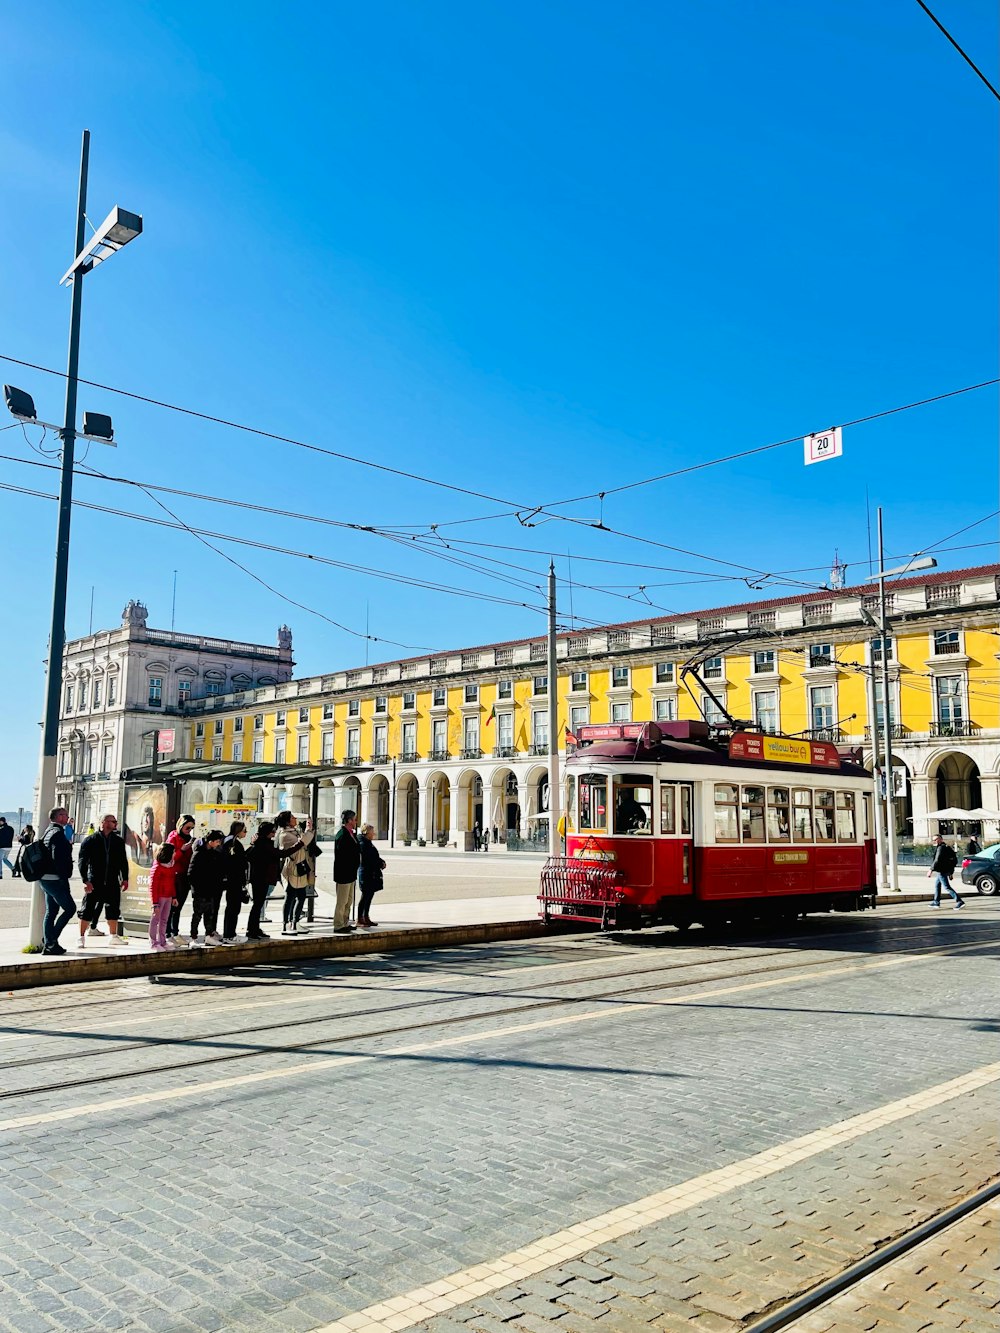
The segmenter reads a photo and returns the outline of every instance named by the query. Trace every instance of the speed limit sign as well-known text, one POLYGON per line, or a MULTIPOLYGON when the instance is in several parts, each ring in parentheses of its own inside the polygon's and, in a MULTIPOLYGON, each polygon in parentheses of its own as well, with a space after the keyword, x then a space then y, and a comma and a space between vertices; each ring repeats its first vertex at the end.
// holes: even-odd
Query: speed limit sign
POLYGON ((841 428, 837 427, 829 430, 809 435, 804 438, 804 461, 807 465, 842 456, 843 449, 841 428))

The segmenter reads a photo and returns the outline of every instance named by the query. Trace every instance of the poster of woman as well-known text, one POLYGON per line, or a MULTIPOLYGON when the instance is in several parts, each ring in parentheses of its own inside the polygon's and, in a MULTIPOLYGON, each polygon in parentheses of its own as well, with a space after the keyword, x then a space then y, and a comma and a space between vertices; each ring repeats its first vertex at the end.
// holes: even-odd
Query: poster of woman
POLYGON ((135 875, 129 877, 136 887, 148 888, 149 876, 156 850, 166 838, 166 792, 163 786, 131 788, 127 793, 123 834, 129 859, 135 869, 135 875))

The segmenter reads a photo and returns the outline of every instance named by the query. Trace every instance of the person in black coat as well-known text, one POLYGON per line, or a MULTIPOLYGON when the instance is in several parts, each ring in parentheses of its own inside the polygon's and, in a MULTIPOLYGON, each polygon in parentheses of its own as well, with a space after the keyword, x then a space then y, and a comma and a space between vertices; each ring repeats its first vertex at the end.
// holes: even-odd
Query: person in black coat
POLYGON ((359 885, 361 892, 358 905, 357 920, 359 925, 366 928, 372 928, 378 925, 369 916, 373 895, 384 887, 383 878, 385 863, 379 854, 372 840, 376 829, 370 824, 366 823, 361 827, 359 885))
POLYGON ((356 831, 357 819, 355 810, 343 810, 341 817, 342 825, 334 837, 334 861, 333 872, 336 894, 334 921, 334 933, 349 933, 354 929, 349 920, 355 886, 361 859, 361 850, 356 831))
POLYGON ((246 832, 246 825, 241 821, 233 821, 228 835, 223 844, 223 855, 226 861, 225 894, 225 910, 222 943, 234 945, 237 941, 236 929, 242 905, 251 899, 246 894, 250 871, 248 854, 241 840, 246 832))
POLYGON ((83 839, 78 854, 78 866, 85 890, 85 902, 78 914, 80 925, 79 948, 84 949, 88 930, 94 930, 103 906, 110 931, 108 943, 113 946, 121 947, 127 944, 126 939, 118 934, 122 891, 128 887, 129 868, 125 842, 117 831, 117 817, 108 813, 101 820, 99 830, 83 839))
POLYGON ((223 830, 211 830, 197 844, 190 863, 188 874, 193 896, 193 910, 191 930, 191 944, 198 943, 198 924, 204 920, 205 935, 204 942, 206 946, 213 947, 222 943, 222 936, 217 932, 218 916, 226 881, 227 864, 222 851, 224 836, 223 830))
POLYGON ((261 912, 269 890, 276 885, 280 877, 280 856, 274 844, 275 823, 265 820, 260 823, 248 853, 249 875, 252 897, 252 905, 248 923, 247 940, 264 940, 270 938, 259 929, 261 912))

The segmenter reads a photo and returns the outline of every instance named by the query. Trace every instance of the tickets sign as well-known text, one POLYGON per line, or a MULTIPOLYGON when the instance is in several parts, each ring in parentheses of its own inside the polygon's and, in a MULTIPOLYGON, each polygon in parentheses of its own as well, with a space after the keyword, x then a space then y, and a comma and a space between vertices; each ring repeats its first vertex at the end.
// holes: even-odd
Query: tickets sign
POLYGON ((840 770, 841 758, 834 744, 753 733, 734 733, 729 742, 729 758, 750 761, 761 761, 824 767, 840 770))

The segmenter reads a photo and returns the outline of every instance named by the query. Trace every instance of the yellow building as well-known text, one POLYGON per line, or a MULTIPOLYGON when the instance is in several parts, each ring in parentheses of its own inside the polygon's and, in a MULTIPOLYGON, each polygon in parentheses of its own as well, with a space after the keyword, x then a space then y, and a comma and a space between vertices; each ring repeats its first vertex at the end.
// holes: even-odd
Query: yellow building
MULTIPOLYGON (((474 825, 527 836, 544 829, 548 787, 548 682, 544 640, 524 640, 444 652, 429 658, 406 659, 192 701, 186 708, 182 754, 205 763, 205 778, 186 783, 184 802, 246 800, 266 811, 308 808, 304 787, 213 776, 212 763, 293 764, 358 769, 320 779, 319 813, 332 818, 349 806, 375 825, 379 839, 441 841, 465 847, 474 825)), ((861 613, 878 615, 877 588, 865 586, 810 593, 559 635, 558 744, 584 724, 704 718, 721 729, 743 726, 833 741, 872 757, 872 710, 882 720, 882 640, 861 613)), ((893 581, 888 594, 888 705, 899 824, 915 819, 944 805, 1000 809, 1000 716, 998 608, 1000 564, 893 581)))

